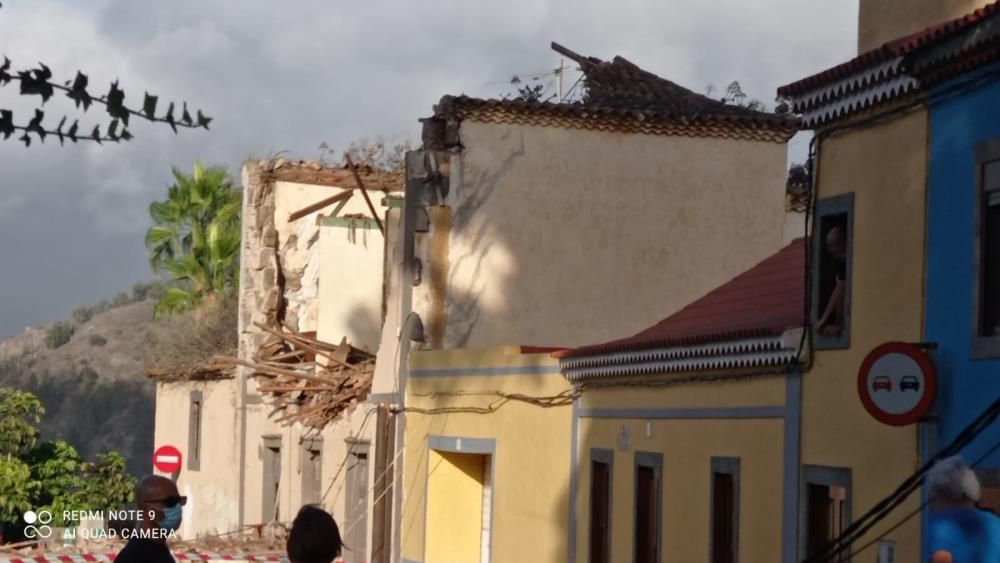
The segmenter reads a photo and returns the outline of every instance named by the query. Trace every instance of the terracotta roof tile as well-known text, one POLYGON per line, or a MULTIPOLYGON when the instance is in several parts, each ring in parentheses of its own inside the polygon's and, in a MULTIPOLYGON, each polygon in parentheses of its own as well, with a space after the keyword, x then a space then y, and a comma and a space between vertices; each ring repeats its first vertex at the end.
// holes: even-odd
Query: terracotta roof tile
POLYGON ((587 346, 556 353, 557 357, 563 358, 596 355, 661 347, 712 342, 741 338, 780 335, 787 330, 804 325, 805 289, 805 241, 798 239, 770 257, 667 318, 634 336, 602 344, 587 346))
MULTIPOLYGON (((618 55, 610 61, 603 61, 597 58, 580 56, 554 43, 552 47, 576 60, 584 74, 585 94, 582 101, 569 103, 533 102, 515 99, 483 99, 464 96, 445 96, 435 108, 435 117, 455 115, 462 117, 464 112, 503 111, 519 114, 534 113, 545 114, 555 118, 570 118, 596 120, 623 119, 645 123, 647 129, 653 122, 677 122, 687 126, 694 124, 706 124, 721 125, 728 128, 746 128, 788 132, 788 137, 797 127, 797 119, 792 116, 758 111, 722 102, 697 93, 645 70, 618 55)), ((550 124, 558 124, 550 119, 550 124)))
POLYGON ((907 36, 888 42, 881 46, 861 54, 846 62, 779 88, 778 92, 779 96, 794 97, 853 75, 867 68, 907 54, 931 43, 945 39, 974 25, 990 15, 1000 12, 1000 0, 987 5, 959 18, 935 25, 907 36))

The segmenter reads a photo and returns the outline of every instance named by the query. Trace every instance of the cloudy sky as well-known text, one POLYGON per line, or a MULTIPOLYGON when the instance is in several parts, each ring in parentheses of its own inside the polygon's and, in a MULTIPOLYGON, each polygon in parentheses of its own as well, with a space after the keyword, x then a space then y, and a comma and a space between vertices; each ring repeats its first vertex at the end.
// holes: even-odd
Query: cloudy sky
MULTIPOLYGON (((297 158, 317 158, 321 141, 341 149, 355 139, 376 136, 419 139, 417 118, 428 115, 441 94, 491 96, 507 92, 511 75, 526 76, 556 67, 560 58, 548 48, 552 39, 582 53, 608 59, 618 53, 649 70, 698 91, 738 79, 750 95, 771 102, 776 87, 850 58, 855 50, 857 0, 509 0, 501 1, 448 0, 341 2, 326 0, 4 0, 0 15, 0 49, 21 69, 45 61, 59 79, 70 79, 79 68, 90 75, 93 92, 103 89, 118 77, 131 105, 140 105, 144 89, 168 99, 185 100, 214 118, 211 131, 189 131, 175 137, 167 128, 140 122, 131 128, 137 139, 122 146, 23 146, 11 141, 0 144, 0 339, 31 326, 66 318, 76 305, 95 303, 150 277, 143 245, 147 204, 162 195, 170 181, 170 165, 189 167, 195 159, 228 165, 235 173, 243 160, 284 151, 297 158)), ((22 111, 29 107, 10 85, 0 90, 0 106, 22 111)), ((94 109, 88 123, 107 122, 94 109)), ((52 100, 50 114, 66 105, 52 100)))

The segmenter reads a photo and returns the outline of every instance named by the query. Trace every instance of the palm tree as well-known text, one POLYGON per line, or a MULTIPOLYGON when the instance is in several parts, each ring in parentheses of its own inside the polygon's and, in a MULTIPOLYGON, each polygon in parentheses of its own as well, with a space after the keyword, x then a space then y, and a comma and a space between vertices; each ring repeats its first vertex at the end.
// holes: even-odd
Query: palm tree
POLYGON ((168 315, 196 308, 206 302, 211 303, 232 290, 237 284, 239 267, 241 192, 233 187, 225 169, 221 167, 205 167, 196 162, 191 176, 174 167, 175 183, 168 188, 167 199, 150 204, 150 215, 155 224, 147 231, 146 242, 152 268, 157 274, 170 276, 172 284, 156 305, 156 316, 168 315))

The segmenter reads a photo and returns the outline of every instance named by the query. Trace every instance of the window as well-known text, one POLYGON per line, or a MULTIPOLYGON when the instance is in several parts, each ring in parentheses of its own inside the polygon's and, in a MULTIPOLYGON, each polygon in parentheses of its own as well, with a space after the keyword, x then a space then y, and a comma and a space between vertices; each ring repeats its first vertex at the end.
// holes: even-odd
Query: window
POLYGON ((201 390, 195 390, 190 393, 189 416, 188 457, 187 469, 196 471, 200 469, 200 459, 203 410, 203 395, 201 390))
POLYGON ((277 520, 280 514, 279 497, 278 493, 280 484, 281 470, 281 437, 263 437, 262 458, 263 489, 262 512, 262 522, 267 523, 277 520))
POLYGON ((348 563, 359 563, 367 561, 368 516, 369 468, 368 461, 369 443, 349 438, 346 442, 349 456, 345 479, 346 487, 345 520, 353 523, 351 528, 343 532, 345 548, 344 560, 348 563))
POLYGON ((321 501, 322 452, 322 440, 317 438, 303 440, 301 455, 301 480, 302 504, 315 504, 321 501))
POLYGON ((736 563, 738 559, 739 468, 740 464, 739 458, 713 457, 711 461, 711 522, 710 559, 711 563, 736 563))
POLYGON ((662 453, 635 452, 635 501, 634 524, 634 562, 639 563, 660 563, 661 505, 662 453))
POLYGON ((591 454, 590 522, 589 563, 610 563, 610 524, 613 451, 605 449, 592 449, 591 454))
MULTIPOLYGON (((850 523, 851 473, 849 469, 817 466, 803 466, 801 502, 805 504, 801 513, 802 521, 800 525, 804 549, 803 557, 811 557, 844 531, 850 523)), ((829 559, 830 563, 842 563, 848 561, 848 552, 841 552, 837 558, 829 559)))
POLYGON ((813 306, 812 316, 815 346, 819 349, 846 348, 849 344, 851 314, 850 307, 851 297, 853 230, 853 193, 819 200, 816 206, 816 224, 813 240, 812 302, 813 306))
POLYGON ((1000 356, 1000 139, 984 143, 976 147, 977 179, 977 230, 976 234, 977 258, 976 292, 974 317, 976 326, 973 327, 976 337, 973 342, 973 355, 979 357, 1000 356))

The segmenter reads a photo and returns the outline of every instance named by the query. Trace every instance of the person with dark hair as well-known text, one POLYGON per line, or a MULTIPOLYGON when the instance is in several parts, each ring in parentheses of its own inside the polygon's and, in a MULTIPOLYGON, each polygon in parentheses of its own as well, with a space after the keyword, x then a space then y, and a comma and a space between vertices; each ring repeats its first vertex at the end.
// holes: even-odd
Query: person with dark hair
POLYGON ((826 249, 835 262, 834 285, 833 289, 821 316, 816 325, 819 332, 825 336, 834 337, 839 337, 843 331, 844 325, 846 286, 846 267, 847 233, 843 226, 837 226, 830 229, 827 234, 825 240, 826 249))
POLYGON ((115 559, 115 563, 173 563, 174 559, 167 544, 167 539, 174 537, 174 532, 179 528, 182 518, 182 508, 186 503, 187 497, 179 495, 176 484, 170 479, 156 475, 150 475, 139 481, 135 489, 135 498, 140 517, 137 528, 129 533, 129 541, 115 559))
POLYGON ((291 563, 331 563, 341 554, 342 544, 339 529, 335 521, 329 513, 315 505, 305 505, 300 510, 294 520, 288 538, 286 546, 288 556, 291 563))

